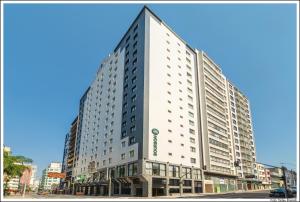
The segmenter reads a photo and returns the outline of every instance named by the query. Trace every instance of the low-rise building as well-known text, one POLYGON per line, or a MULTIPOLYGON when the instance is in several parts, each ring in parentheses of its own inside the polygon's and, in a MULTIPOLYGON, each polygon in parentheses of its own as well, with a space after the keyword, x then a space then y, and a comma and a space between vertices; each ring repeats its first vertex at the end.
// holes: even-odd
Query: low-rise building
POLYGON ((261 189, 271 189, 271 184, 272 186, 271 179, 270 170, 267 168, 262 164, 257 163, 258 179, 260 183, 258 188, 261 189))

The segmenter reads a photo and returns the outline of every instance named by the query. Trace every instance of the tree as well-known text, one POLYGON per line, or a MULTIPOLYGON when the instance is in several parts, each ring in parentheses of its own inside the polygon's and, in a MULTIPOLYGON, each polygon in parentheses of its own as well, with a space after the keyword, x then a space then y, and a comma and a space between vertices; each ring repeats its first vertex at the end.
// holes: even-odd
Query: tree
POLYGON ((4 194, 7 194, 8 188, 8 183, 11 178, 17 177, 21 177, 23 173, 26 169, 31 169, 27 166, 23 164, 26 163, 31 163, 33 162, 32 159, 22 156, 16 156, 10 155, 10 153, 4 150, 3 172, 4 170, 4 183, 5 181, 4 188, 4 194))

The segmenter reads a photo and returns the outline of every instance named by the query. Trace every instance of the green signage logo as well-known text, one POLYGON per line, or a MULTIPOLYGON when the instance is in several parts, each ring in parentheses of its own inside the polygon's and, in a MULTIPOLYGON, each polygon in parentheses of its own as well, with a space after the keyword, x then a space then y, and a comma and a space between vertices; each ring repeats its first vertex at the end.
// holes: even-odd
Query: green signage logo
POLYGON ((158 135, 159 134, 159 130, 155 128, 154 129, 153 127, 152 132, 154 135, 158 135))
POLYGON ((157 135, 159 134, 159 130, 154 128, 153 130, 152 128, 153 138, 153 155, 156 156, 157 156, 157 135))

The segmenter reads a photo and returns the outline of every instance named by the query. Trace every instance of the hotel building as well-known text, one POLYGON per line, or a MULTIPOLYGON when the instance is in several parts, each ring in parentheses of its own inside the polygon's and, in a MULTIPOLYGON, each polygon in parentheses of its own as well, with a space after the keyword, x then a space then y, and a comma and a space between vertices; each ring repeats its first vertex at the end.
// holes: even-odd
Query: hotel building
MULTIPOLYGON (((162 195, 228 191, 237 189, 237 166, 247 169, 248 164, 243 165, 236 163, 236 156, 231 117, 228 83, 220 68, 203 51, 199 51, 191 47, 148 8, 144 7, 132 24, 112 53, 105 58, 101 64, 93 81, 80 100, 79 112, 73 132, 75 138, 73 146, 75 153, 70 166, 74 187, 70 187, 73 193, 80 192, 91 195, 117 195, 122 194, 142 196, 157 196, 162 195)), ((66 154, 70 153, 69 132, 65 146, 65 162, 68 162, 66 154)))

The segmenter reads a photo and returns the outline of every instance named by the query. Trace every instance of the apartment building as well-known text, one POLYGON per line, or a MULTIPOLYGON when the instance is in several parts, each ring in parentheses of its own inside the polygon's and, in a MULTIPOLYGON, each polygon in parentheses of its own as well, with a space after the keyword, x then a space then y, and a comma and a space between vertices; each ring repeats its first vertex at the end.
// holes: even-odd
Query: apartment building
POLYGON ((60 178, 47 177, 49 172, 54 172, 59 173, 61 172, 61 168, 62 164, 57 162, 51 162, 46 169, 43 170, 40 186, 40 189, 47 191, 49 191, 53 188, 58 186, 60 182, 60 178))
POLYGON ((75 154, 76 144, 77 132, 78 122, 78 118, 77 116, 71 124, 69 133, 67 133, 65 137, 64 152, 62 166, 62 173, 66 173, 66 177, 61 180, 60 183, 60 188, 65 189, 66 193, 72 193, 72 185, 74 182, 74 177, 72 177, 74 165, 76 158, 75 154))
MULTIPOLYGON (((76 137, 72 146, 75 152, 71 167, 74 186, 72 193, 81 192, 90 195, 114 195, 127 194, 141 196, 153 196, 196 193, 205 192, 219 192, 235 190, 237 186, 238 172, 242 178, 246 174, 254 174, 254 170, 248 170, 248 164, 242 165, 244 158, 241 153, 240 162, 236 160, 236 151, 230 97, 230 90, 227 79, 222 73, 220 67, 202 51, 192 48, 148 8, 144 7, 133 22, 112 53, 107 56, 102 62, 93 81, 80 100, 78 118, 72 132, 76 137), (237 166, 241 167, 241 172, 237 171, 237 166)), ((66 138, 64 159, 66 163, 70 144, 71 131, 66 138)), ((236 119, 237 125, 242 115, 238 114, 236 119)), ((250 159, 255 158, 255 151, 250 159)), ((231 89, 236 94, 237 89, 231 89)), ((237 98, 235 102, 241 102, 237 98)))
POLYGON ((198 53, 198 70, 199 92, 200 102, 198 103, 200 107, 201 124, 202 147, 205 181, 205 192, 223 192, 233 190, 235 190, 236 184, 236 177, 234 157, 234 150, 232 140, 231 123, 230 125, 229 108, 227 86, 227 81, 220 68, 207 54, 202 51, 198 53))
POLYGON ((251 114, 250 107, 250 103, 247 97, 231 82, 227 79, 228 88, 229 108, 231 124, 232 128, 232 139, 235 158, 239 165, 236 167, 238 178, 237 182, 238 186, 238 189, 246 189, 248 190, 257 189, 259 184, 258 179, 256 161, 256 155, 254 139, 251 114))

